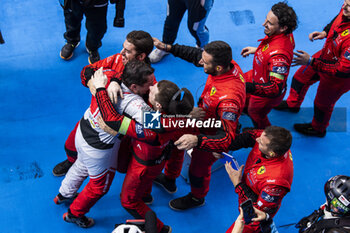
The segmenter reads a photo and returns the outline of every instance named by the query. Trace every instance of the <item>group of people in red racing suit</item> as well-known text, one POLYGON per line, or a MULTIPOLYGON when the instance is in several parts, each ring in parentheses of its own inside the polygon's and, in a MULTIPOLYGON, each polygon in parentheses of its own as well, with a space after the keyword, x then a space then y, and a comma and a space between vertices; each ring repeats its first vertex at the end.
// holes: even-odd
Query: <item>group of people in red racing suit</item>
MULTIPOLYGON (((249 198, 253 201, 254 207, 266 214, 244 227, 243 232, 269 232, 275 227, 272 219, 279 209, 283 198, 290 190, 293 177, 293 162, 290 150, 291 140, 290 132, 280 127, 272 126, 267 116, 272 109, 298 111, 309 86, 319 80, 320 82, 315 100, 313 121, 309 124, 295 124, 295 129, 303 134, 324 137, 336 101, 349 90, 350 54, 350 3, 346 0, 338 16, 321 32, 310 33, 310 40, 327 38, 323 49, 311 57, 305 51, 298 51, 293 61, 294 38, 292 33, 297 26, 297 18, 293 9, 285 3, 280 2, 272 6, 263 24, 266 37, 261 40, 258 48, 246 47, 241 51, 243 57, 254 54, 253 69, 244 74, 236 62, 232 60, 232 51, 229 45, 222 41, 214 41, 205 46, 203 50, 188 46, 164 44, 143 31, 134 31, 129 33, 124 43, 122 52, 87 66, 81 72, 82 83, 96 96, 95 108, 102 119, 93 123, 111 135, 122 138, 118 154, 120 158, 129 158, 125 166, 119 170, 127 171, 121 194, 122 206, 136 218, 143 218, 150 208, 145 204, 154 201, 151 195, 152 181, 161 175, 166 178, 159 182, 174 181, 180 174, 185 150, 193 149, 189 175, 192 190, 188 195, 169 201, 170 208, 177 210, 184 210, 204 205, 209 186, 212 164, 221 156, 212 153, 239 149, 243 147, 252 147, 243 172, 243 166, 236 171, 227 162, 226 169, 234 185, 240 204, 249 198), (148 67, 148 54, 153 50, 153 43, 159 49, 163 50, 203 68, 208 77, 197 107, 193 108, 193 98, 187 89, 179 89, 175 84, 168 81, 156 82, 153 73, 149 95, 143 95, 143 103, 149 107, 166 114, 188 114, 200 121, 213 120, 221 123, 219 127, 182 129, 176 128, 153 130, 147 129, 131 115, 116 108, 117 96, 123 93, 120 88, 122 74, 126 64, 134 60, 142 61, 148 67), (252 120, 255 128, 239 134, 238 120, 242 112, 246 112, 252 120), (282 101, 286 91, 287 79, 292 62, 297 65, 302 65, 293 77, 289 96, 286 101, 282 101), (104 74, 96 72, 101 66, 110 83, 107 89, 104 74)), ((68 159, 57 165, 53 172, 57 177, 66 174, 81 152, 76 147, 82 126, 79 122, 69 136, 65 144, 68 159)), ((82 227, 91 227, 93 219, 84 217, 93 204, 107 191, 111 181, 81 213, 74 211, 74 205, 84 205, 78 197, 63 218, 68 222, 73 222, 82 227)), ((171 232, 171 228, 157 218, 157 232, 171 232)), ((80 195, 63 196, 61 192, 54 198, 57 204, 80 195)), ((130 91, 141 95, 149 91, 146 86, 144 91, 137 89, 130 91)), ((94 188, 87 185, 83 192, 95 192, 94 188)), ((93 175, 88 172, 84 176, 90 176, 90 180, 95 181, 93 175)), ((90 140, 85 137, 86 142, 93 147, 90 140)), ((234 224, 226 231, 231 233, 234 224)), ((108 179, 114 177, 113 171, 108 179)), ((116 163, 113 169, 118 169, 116 163)))
POLYGON ((311 123, 294 125, 295 129, 301 133, 313 136, 324 137, 334 108, 335 104, 341 96, 350 90, 350 7, 347 1, 344 1, 344 4, 339 14, 326 26, 322 32, 314 32, 309 35, 310 40, 313 40, 326 38, 326 41, 322 49, 313 55, 312 57, 304 51, 300 51, 296 58, 296 64, 302 65, 296 72, 293 78, 289 95, 286 101, 276 108, 278 110, 287 110, 293 112, 298 112, 306 94, 310 86, 319 80, 319 84, 314 102, 314 116, 311 123))
MULTIPOLYGON (((174 146, 173 141, 177 139, 182 132, 176 129, 169 130, 160 135, 150 130, 144 129, 143 125, 129 118, 118 113, 113 107, 102 82, 98 87, 96 96, 101 114, 105 123, 115 131, 127 136, 132 139, 132 155, 123 184, 121 195, 121 202, 123 207, 132 215, 136 218, 145 218, 146 214, 150 209, 142 198, 151 195, 152 185, 152 181, 160 174, 164 167, 166 159, 173 155, 172 150, 174 146)), ((187 114, 193 109, 193 97, 187 89, 180 90, 174 83, 166 80, 162 80, 150 89, 150 97, 149 101, 155 110, 162 111, 167 114, 187 114), (173 110, 164 105, 160 109, 156 102, 159 96, 163 96, 167 95, 171 97, 178 95, 183 91, 185 92, 183 99, 178 101, 176 97, 171 103, 179 106, 176 111, 173 110), (150 98, 157 92, 155 99, 150 98)), ((164 225, 158 218, 157 225, 158 232, 165 232, 169 227, 164 225)), ((194 129, 183 129, 185 133, 186 131, 194 129)))

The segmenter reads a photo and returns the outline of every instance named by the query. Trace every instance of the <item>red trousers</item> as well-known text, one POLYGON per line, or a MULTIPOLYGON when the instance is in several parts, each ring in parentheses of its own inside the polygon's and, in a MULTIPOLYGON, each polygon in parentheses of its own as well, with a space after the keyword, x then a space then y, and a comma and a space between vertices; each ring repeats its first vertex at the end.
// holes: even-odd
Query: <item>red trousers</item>
MULTIPOLYGON (((325 131, 328 126, 335 104, 340 97, 344 94, 350 90, 350 78, 340 78, 331 76, 315 71, 311 67, 301 66, 294 75, 289 95, 287 99, 287 103, 289 107, 300 107, 308 90, 311 85, 318 81, 320 81, 314 102, 314 116, 312 122, 312 126, 314 129, 322 132, 325 131)), ((313 56, 318 58, 320 51, 313 56)))
POLYGON ((69 161, 73 163, 76 161, 77 157, 77 152, 75 144, 75 136, 77 128, 79 124, 79 121, 75 126, 74 128, 69 135, 65 143, 65 149, 68 160, 69 161))
POLYGON ((176 149, 178 148, 173 148, 172 153, 169 159, 166 161, 164 170, 164 174, 165 174, 167 178, 172 179, 176 179, 180 176, 183 164, 184 158, 184 151, 180 150, 176 149))
MULTIPOLYGON (((123 184, 121 194, 121 203, 123 207, 127 209, 129 213, 137 219, 141 218, 144 219, 146 214, 150 209, 142 200, 142 197, 146 196, 151 193, 153 180, 160 174, 164 167, 165 161, 157 165, 151 166, 146 166, 136 161, 136 160, 133 156, 128 167, 127 172, 123 184)), ((157 229, 159 233, 164 225, 158 218, 157 220, 157 229)))
POLYGON ((191 185, 191 193, 197 198, 204 198, 207 194, 209 190, 209 185, 211 177, 211 167, 216 160, 217 160, 213 155, 211 152, 202 151, 195 148, 194 148, 192 152, 192 157, 189 169, 189 177, 191 185))
MULTIPOLYGON (((131 157, 131 139, 127 137, 123 137, 118 153, 118 160, 117 171, 121 173, 126 173, 126 170, 131 157)), ((76 161, 77 157, 77 152, 75 142, 75 136, 77 128, 79 124, 79 121, 71 132, 68 137, 65 143, 65 148, 66 154, 68 161, 72 162, 73 163, 76 161)), ((171 171, 169 177, 172 177, 177 174, 178 166, 180 162, 182 167, 183 157, 182 155, 182 160, 171 162, 175 165, 169 165, 170 167, 174 166, 176 167, 170 169, 176 171, 175 173, 171 171)), ((181 171, 181 166, 180 168, 179 175, 181 171)))
MULTIPOLYGON (((265 129, 266 127, 271 125, 267 115, 273 108, 280 104, 284 97, 285 93, 285 90, 280 96, 273 98, 256 96, 254 95, 247 94, 246 99, 245 107, 247 107, 248 113, 253 122, 255 127, 259 129, 265 129)), ((252 69, 244 74, 244 76, 247 82, 252 82, 252 69)))
MULTIPOLYGON (((294 75, 292 81, 290 92, 288 97, 286 101, 289 107, 294 107, 299 108, 301 105, 310 86, 320 80, 320 75, 322 75, 322 73, 318 73, 311 68, 312 67, 307 67, 304 65, 299 68, 294 75)), ((320 55, 321 51, 320 51, 313 55, 313 57, 318 58, 320 55)))
POLYGON ((103 195, 107 193, 111 185, 115 175, 115 172, 109 171, 102 176, 95 179, 91 178, 87 184, 84 188, 75 199, 69 208, 72 214, 77 217, 80 217, 86 214, 90 209, 103 195))

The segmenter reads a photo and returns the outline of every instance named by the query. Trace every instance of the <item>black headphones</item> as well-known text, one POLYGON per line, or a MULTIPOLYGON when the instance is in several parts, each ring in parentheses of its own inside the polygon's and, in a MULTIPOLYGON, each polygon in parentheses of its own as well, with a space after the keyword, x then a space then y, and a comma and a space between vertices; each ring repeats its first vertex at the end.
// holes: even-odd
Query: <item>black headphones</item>
POLYGON ((169 105, 168 109, 170 114, 182 114, 184 115, 189 113, 192 111, 194 104, 194 100, 192 95, 190 91, 186 88, 182 88, 176 92, 171 99, 169 105))

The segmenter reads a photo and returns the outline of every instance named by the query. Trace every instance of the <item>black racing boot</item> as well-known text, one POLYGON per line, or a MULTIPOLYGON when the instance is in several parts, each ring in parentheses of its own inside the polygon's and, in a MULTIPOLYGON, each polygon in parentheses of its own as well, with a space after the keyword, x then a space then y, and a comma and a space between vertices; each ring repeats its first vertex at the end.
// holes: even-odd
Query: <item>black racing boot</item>
POLYGON ((61 176, 65 175, 73 164, 72 162, 68 161, 68 159, 67 159, 62 162, 61 162, 54 167, 53 170, 53 175, 58 177, 61 176))
POLYGON ((86 217, 85 215, 81 217, 77 217, 72 214, 71 213, 69 209, 68 212, 64 213, 63 217, 64 221, 71 223, 74 223, 78 225, 79 227, 84 228, 88 228, 93 226, 94 224, 94 220, 91 218, 86 217))
POLYGON ((70 203, 74 201, 74 200, 78 195, 78 193, 76 193, 71 197, 70 198, 64 197, 61 193, 57 193, 59 194, 54 198, 54 202, 58 205, 64 203, 70 203))
POLYGON ((315 130, 312 126, 311 123, 308 123, 304 124, 294 124, 294 127, 296 131, 303 134, 308 136, 323 137, 326 135, 326 131, 323 131, 323 132, 315 130))
POLYGON ((286 101, 284 99, 278 106, 274 107, 275 110, 282 111, 288 111, 294 113, 298 113, 300 111, 300 107, 289 107, 286 101))
POLYGON ((183 197, 171 200, 169 203, 170 208, 171 208, 174 210, 186 210, 192 208, 203 206, 205 203, 205 199, 203 198, 198 199, 193 196, 192 193, 189 193, 189 194, 183 197))
POLYGON ((147 194, 149 195, 142 197, 142 201, 147 205, 148 205, 152 204, 154 199, 153 198, 151 194, 147 194))
POLYGON ((158 185, 164 188, 165 190, 166 191, 171 194, 175 193, 177 191, 176 180, 174 179, 170 179, 166 177, 164 173, 161 173, 161 174, 157 176, 155 180, 153 182, 158 185))

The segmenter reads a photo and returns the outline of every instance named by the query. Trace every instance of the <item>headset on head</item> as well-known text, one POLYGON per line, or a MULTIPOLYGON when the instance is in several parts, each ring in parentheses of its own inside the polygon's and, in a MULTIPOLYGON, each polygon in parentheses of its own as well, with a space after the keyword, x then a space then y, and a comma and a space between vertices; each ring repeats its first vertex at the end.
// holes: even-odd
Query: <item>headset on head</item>
POLYGON ((176 92, 171 99, 168 109, 169 109, 169 113, 174 114, 188 114, 192 111, 194 104, 194 100, 192 95, 188 89, 186 88, 182 88, 176 92))

